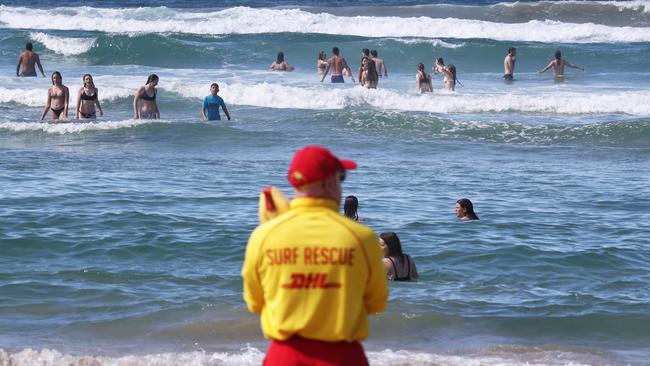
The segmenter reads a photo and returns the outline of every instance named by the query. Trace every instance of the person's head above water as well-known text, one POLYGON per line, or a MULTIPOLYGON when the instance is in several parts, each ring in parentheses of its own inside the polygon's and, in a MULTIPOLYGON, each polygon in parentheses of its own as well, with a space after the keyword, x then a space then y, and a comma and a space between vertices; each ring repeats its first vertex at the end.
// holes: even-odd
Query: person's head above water
POLYGON ((352 195, 345 197, 344 208, 344 215, 349 218, 356 221, 358 218, 358 212, 357 214, 358 206, 358 200, 356 196, 352 195))
POLYGON ((27 42, 26 45, 26 50, 28 51, 32 51, 33 47, 32 43, 31 42, 27 42))
POLYGON ((472 202, 466 198, 461 198, 456 202, 455 209, 456 215, 459 219, 464 220, 477 220, 479 219, 474 210, 472 202))
POLYGON ((371 50, 370 53, 372 56, 372 57, 376 57, 378 56, 378 52, 375 50, 371 50))
POLYGON ((95 88, 94 82, 91 74, 84 74, 82 79, 84 84, 84 87, 93 88, 95 88))
POLYGON ((339 48, 337 47, 333 47, 332 52, 334 55, 338 56, 340 51, 339 52, 339 48))
POLYGON ((317 145, 311 145, 302 148, 295 154, 290 164, 288 171, 288 180, 295 189, 297 197, 327 198, 336 201, 337 205, 340 205, 341 195, 341 183, 345 180, 347 170, 357 169, 356 163, 350 160, 341 160, 324 147, 317 145))
POLYGON ((555 59, 557 60, 561 60, 561 51, 557 50, 556 50, 554 54, 555 59))
POLYGON ((370 50, 367 48, 363 48, 362 51, 363 56, 369 57, 370 55, 370 50))
POLYGON ((147 79, 146 84, 155 83, 154 85, 158 84, 159 78, 156 74, 150 74, 147 79))
POLYGON ((508 54, 513 55, 513 57, 516 53, 516 48, 514 47, 510 47, 508 50, 508 54))
POLYGON ((318 59, 320 60, 324 60, 326 59, 326 55, 325 51, 320 51, 318 55, 318 59))
POLYGON ((402 258, 403 254, 400 240, 395 232, 385 232, 380 235, 380 244, 384 253, 384 257, 389 257, 402 258))
POLYGON ((54 71, 51 76, 52 83, 53 85, 57 85, 62 84, 62 76, 60 72, 56 71, 54 71))
POLYGON ((279 64, 283 62, 284 62, 284 56, 283 52, 278 52, 276 60, 276 63, 279 64))
POLYGON ((216 95, 218 93, 219 89, 219 85, 216 83, 212 83, 210 89, 210 91, 212 95, 216 95))
POLYGON ((440 57, 436 59, 436 63, 442 66, 444 66, 444 64, 445 66, 444 61, 442 57, 440 57))
POLYGON ((424 73, 425 71, 425 67, 423 63, 419 63, 417 66, 417 70, 424 73))

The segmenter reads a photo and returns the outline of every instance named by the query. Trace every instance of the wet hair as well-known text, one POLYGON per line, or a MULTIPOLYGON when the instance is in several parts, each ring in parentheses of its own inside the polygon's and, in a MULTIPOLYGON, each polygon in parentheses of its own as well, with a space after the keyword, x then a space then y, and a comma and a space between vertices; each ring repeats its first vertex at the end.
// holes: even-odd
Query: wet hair
POLYGON ((375 50, 371 50, 370 53, 373 57, 377 57, 378 55, 377 51, 375 50))
POLYGON ((358 220, 358 215, 357 211, 358 207, 358 200, 356 196, 352 195, 345 197, 344 210, 344 216, 356 221, 358 220))
POLYGON ((33 47, 33 44, 31 42, 27 42, 26 45, 26 50, 31 51, 32 51, 33 47))
POLYGON ((211 85, 211 89, 212 87, 216 87, 218 90, 219 86, 217 83, 212 83, 211 85))
POLYGON ((155 74, 150 74, 147 79, 146 84, 148 84, 152 82, 153 81, 158 81, 159 79, 159 77, 155 74))
POLYGON ((474 210, 472 202, 468 199, 466 198, 462 198, 457 201, 457 202, 460 206, 465 212, 465 216, 472 220, 480 220, 474 211, 474 210))
POLYGON ((560 60, 561 58, 561 52, 558 50, 556 50, 554 54, 554 56, 556 60, 560 60))
POLYGON ((400 240, 395 232, 385 232, 380 234, 380 237, 384 242, 388 248, 387 256, 392 257, 399 258, 400 262, 404 260, 404 255, 402 251, 402 248, 400 240))
POLYGON ((456 84, 458 80, 457 81, 456 69, 455 65, 451 64, 450 63, 447 67, 448 71, 452 73, 454 84, 456 84))
POLYGON ((95 89, 95 87, 93 79, 91 74, 84 74, 82 78, 83 84, 84 82, 84 87, 90 87, 94 89, 95 89), (88 86, 85 81, 86 77, 90 77, 90 82, 88 86))
POLYGON ((54 80, 53 80, 55 75, 58 75, 60 77, 61 81, 62 84, 62 76, 60 72, 58 71, 54 71, 51 76, 52 81, 52 85, 55 85, 54 80))
POLYGON ((283 52, 278 52, 276 60, 277 65, 278 64, 282 64, 280 63, 284 62, 284 56, 283 52))
POLYGON ((320 51, 318 55, 318 60, 325 60, 326 56, 326 55, 325 51, 320 51))
POLYGON ((420 71, 424 72, 425 68, 424 64, 422 63, 418 63, 417 68, 420 71))
POLYGON ((378 81, 378 74, 375 61, 368 58, 368 63, 367 80, 374 82, 378 81))
POLYGON ((339 54, 339 48, 337 47, 333 47, 332 52, 334 55, 338 56, 339 54))
POLYGON ((429 76, 427 76, 425 69, 425 65, 422 63, 418 63, 417 67, 418 71, 421 75, 421 81, 419 82, 423 82, 427 83, 431 80, 429 80, 429 76))
POLYGON ((370 54, 370 50, 367 48, 363 48, 362 51, 363 54, 368 57, 370 54))
POLYGON ((513 52, 514 51, 516 51, 516 48, 514 47, 510 47, 508 50, 508 52, 509 54, 513 52))
POLYGON ((443 58, 441 57, 437 58, 436 57, 436 62, 441 65, 443 66, 445 65, 444 62, 443 58))

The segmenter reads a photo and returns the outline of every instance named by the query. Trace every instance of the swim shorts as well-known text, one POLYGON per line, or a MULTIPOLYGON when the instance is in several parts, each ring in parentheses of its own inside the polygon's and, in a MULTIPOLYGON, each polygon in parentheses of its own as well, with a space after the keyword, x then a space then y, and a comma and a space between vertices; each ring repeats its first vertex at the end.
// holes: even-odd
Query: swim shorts
POLYGON ((33 73, 29 73, 21 72, 21 76, 24 77, 36 77, 37 75, 36 71, 31 72, 33 73))
POLYGON ((368 362, 361 343, 357 342, 348 342, 344 341, 336 342, 329 342, 314 340, 295 336, 285 341, 273 341, 270 345, 262 366, 277 366, 308 365, 329 366, 352 365, 367 366, 368 362))
POLYGON ((331 78, 331 83, 344 83, 344 79, 342 75, 332 75, 331 78))

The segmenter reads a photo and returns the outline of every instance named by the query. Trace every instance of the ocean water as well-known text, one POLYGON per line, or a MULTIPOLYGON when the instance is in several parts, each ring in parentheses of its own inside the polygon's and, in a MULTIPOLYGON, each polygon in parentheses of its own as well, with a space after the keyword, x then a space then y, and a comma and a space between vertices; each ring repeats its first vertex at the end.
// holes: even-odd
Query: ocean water
POLYGON ((294 151, 306 144, 319 143, 360 164, 344 183, 344 193, 359 197, 361 217, 377 232, 396 231, 422 276, 413 283, 391 283, 388 310, 371 318, 371 335, 364 343, 371 365, 650 365, 650 23, 650 2, 360 1, 104 1, 35 2, 2 1, 0 7, 0 365, 260 365, 268 342, 262 338, 258 318, 248 313, 242 299, 240 272, 247 237, 257 224, 257 197, 264 185, 273 184, 290 194, 285 172, 294 151), (40 123, 50 73, 59 70, 74 99, 84 73, 93 74, 105 115, 93 123, 40 123), (321 49, 329 54, 336 45, 356 71, 362 48, 377 49, 388 66, 389 77, 380 80, 378 90, 319 82, 314 60, 321 49), (442 81, 434 77, 434 94, 420 95, 413 90, 416 65, 422 61, 429 69, 436 56, 456 65, 461 84, 453 94, 442 91, 442 81), (160 75, 158 101, 162 120, 132 120, 132 95, 151 72, 160 75), (212 82, 218 82, 233 121, 200 123, 200 103, 212 82), (49 77, 14 78, 17 54, 32 41, 49 77), (569 69, 563 84, 535 72, 548 64, 556 48, 586 71, 569 69), (472 199, 481 221, 459 223, 454 216, 454 202, 463 196, 472 199), (509 46, 518 47, 514 84, 502 83, 503 58, 509 46), (296 69, 294 73, 274 73, 267 70, 279 50, 296 69))

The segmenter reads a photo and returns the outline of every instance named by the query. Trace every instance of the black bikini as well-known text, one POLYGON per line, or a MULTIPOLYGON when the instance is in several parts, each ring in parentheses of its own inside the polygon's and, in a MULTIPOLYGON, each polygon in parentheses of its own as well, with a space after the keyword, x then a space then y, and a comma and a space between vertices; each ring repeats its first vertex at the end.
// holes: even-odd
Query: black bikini
POLYGON ((84 100, 97 100, 97 95, 95 92, 94 94, 90 96, 86 94, 85 90, 84 90, 81 95, 81 99, 84 100))
POLYGON ((56 118, 58 119, 64 110, 64 108, 58 109, 51 108, 52 111, 56 118))
POLYGON ((388 258, 391 263, 393 267, 394 275, 393 281, 411 281, 410 270, 410 262, 408 254, 403 256, 406 258, 408 271, 407 276, 403 277, 398 277, 397 272, 398 274, 397 269, 395 263, 392 258, 388 257, 388 258))
POLYGON ((152 97, 148 96, 146 90, 143 90, 143 93, 141 95, 141 99, 148 101, 155 101, 156 99, 156 92, 154 89, 154 93, 152 97))

